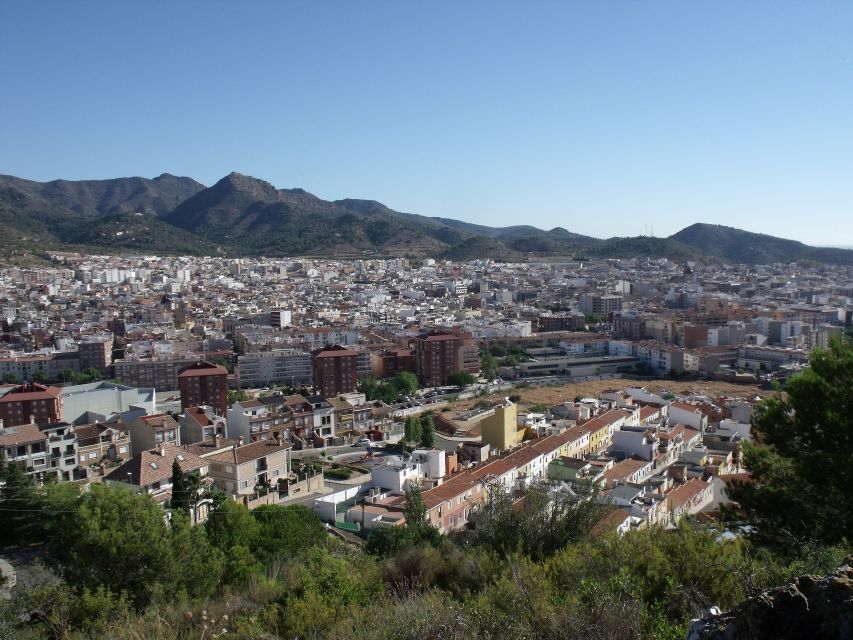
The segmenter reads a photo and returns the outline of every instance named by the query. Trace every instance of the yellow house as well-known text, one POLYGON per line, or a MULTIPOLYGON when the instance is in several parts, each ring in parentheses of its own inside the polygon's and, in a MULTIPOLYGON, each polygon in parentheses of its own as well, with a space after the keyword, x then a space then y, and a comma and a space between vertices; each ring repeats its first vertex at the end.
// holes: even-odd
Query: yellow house
POLYGON ((517 425, 517 408, 515 404, 507 400, 502 404, 496 407, 494 414, 486 418, 480 422, 482 442, 490 445, 492 449, 500 451, 513 448, 520 444, 525 430, 517 425))
POLYGON ((581 424, 581 428, 589 434, 588 452, 593 453, 597 453, 607 447, 610 444, 612 433, 625 424, 627 419, 632 413, 617 408, 609 410, 598 416, 581 424))

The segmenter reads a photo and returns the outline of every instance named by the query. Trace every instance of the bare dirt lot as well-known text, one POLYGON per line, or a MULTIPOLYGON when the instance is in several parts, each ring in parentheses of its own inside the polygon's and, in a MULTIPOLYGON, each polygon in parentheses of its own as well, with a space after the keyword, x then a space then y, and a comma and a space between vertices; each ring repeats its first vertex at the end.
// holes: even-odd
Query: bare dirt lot
POLYGON ((664 379, 639 382, 635 380, 616 379, 608 380, 571 383, 557 386, 523 387, 513 390, 452 403, 452 410, 466 410, 481 401, 496 401, 510 394, 516 394, 522 397, 518 403, 520 408, 525 408, 540 404, 549 406, 568 401, 573 401, 577 396, 594 397, 609 389, 618 389, 630 386, 641 386, 653 393, 662 394, 667 392, 678 395, 697 394, 715 398, 722 396, 745 398, 757 396, 766 397, 776 393, 753 384, 737 384, 719 381, 679 381, 664 379))

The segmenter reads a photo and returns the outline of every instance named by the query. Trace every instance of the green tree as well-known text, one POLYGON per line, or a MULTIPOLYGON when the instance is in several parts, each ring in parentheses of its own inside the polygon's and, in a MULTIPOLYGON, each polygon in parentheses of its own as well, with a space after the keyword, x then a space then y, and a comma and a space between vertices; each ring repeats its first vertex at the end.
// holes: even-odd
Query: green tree
POLYGON ((433 416, 428 413, 420 418, 420 445, 425 448, 431 448, 435 446, 435 425, 433 416))
POLYGON ((245 401, 249 399, 247 393, 241 389, 232 390, 227 390, 227 401, 230 406, 236 402, 241 402, 245 401))
POLYGON ((260 527, 257 520, 246 506, 233 500, 227 499, 211 512, 204 526, 207 532, 208 538, 212 544, 224 552, 226 552, 235 547, 252 548, 260 527))
POLYGON ((476 379, 472 374, 464 371, 458 371, 448 376, 448 383, 454 386, 464 387, 474 383, 476 379))
POLYGON ((84 370, 79 376, 78 383, 85 384, 83 383, 95 382, 101 380, 102 374, 100 370, 93 367, 91 367, 84 370))
POLYGON ((190 486, 186 475, 181 469, 178 460, 174 459, 172 467, 172 478, 171 476, 172 489, 171 506, 173 510, 181 512, 185 514, 189 512, 190 503, 192 499, 190 495, 190 486))
POLYGON ((63 574, 72 584, 93 589, 104 586, 117 594, 125 591, 137 607, 142 607, 148 603, 159 588, 165 572, 168 577, 173 566, 169 532, 165 523, 163 510, 147 494, 139 494, 125 488, 98 484, 93 484, 89 493, 81 499, 75 512, 58 532, 53 541, 53 553, 60 562, 63 574))
POLYGON ((43 383, 49 379, 47 375, 44 371, 40 370, 33 374, 32 379, 34 382, 43 383))
POLYGON ((260 574, 263 569, 263 565, 256 559, 248 547, 240 545, 235 545, 229 549, 226 555, 225 566, 223 578, 228 584, 239 585, 247 582, 254 576, 260 574))
POLYGON ((440 548, 445 541, 445 537, 434 527, 429 524, 426 514, 426 507, 419 486, 413 483, 406 491, 406 497, 404 515, 406 520, 405 527, 383 527, 373 530, 369 535, 365 549, 368 553, 383 557, 392 556, 407 548, 415 547, 419 548, 428 547, 440 548))
POLYGON ((414 373, 407 371, 401 371, 395 375, 392 381, 401 394, 410 395, 416 393, 419 387, 417 377, 414 373))
POLYGON ((8 372, 3 375, 3 382, 7 384, 18 384, 18 379, 14 373, 8 372))
POLYGON ((405 442, 415 442, 420 440, 421 434, 421 424, 420 419, 416 416, 408 416, 404 423, 404 438, 405 442))
POLYGON ((38 540, 38 532, 41 528, 41 519, 37 512, 41 507, 41 502, 33 479, 23 471, 19 465, 13 462, 6 462, 0 453, 0 508, 3 514, 3 525, 0 529, 0 542, 7 544, 13 544, 28 540, 38 540))
POLYGON ((406 525, 413 527, 426 523, 426 509, 420 488, 417 484, 411 483, 409 488, 406 490, 406 494, 404 514, 406 521, 406 525))
POLYGON ((165 583, 166 591, 180 595, 184 594, 194 599, 208 598, 216 592, 225 570, 225 557, 221 551, 209 543, 204 527, 191 525, 189 518, 183 513, 172 513, 169 531, 170 570, 165 571, 161 579, 165 583))
POLYGON ((64 383, 68 383, 73 382, 76 375, 73 369, 69 368, 63 368, 60 373, 60 378, 64 383))
POLYGON ((366 396, 370 400, 379 400, 388 404, 395 402, 398 398, 400 392, 397 386, 392 383, 381 383, 370 377, 365 377, 359 384, 359 388, 366 396))
POLYGON ((481 357, 480 367, 483 376, 488 379, 494 379, 496 376, 498 363, 496 358, 489 352, 484 352, 481 357))
POLYGON ((580 487, 575 497, 566 496, 552 504, 545 488, 533 485, 529 490, 521 504, 515 504, 511 495, 498 486, 489 488, 489 497, 486 503, 472 509, 469 519, 471 528, 466 535, 466 540, 475 545, 484 547, 504 557, 519 552, 535 560, 543 560, 570 544, 584 540, 601 516, 604 507, 586 498, 591 489, 580 487))
POLYGON ((758 406, 752 420, 753 443, 743 443, 743 462, 751 476, 750 481, 735 483, 727 493, 739 508, 729 516, 750 522, 755 538, 783 550, 795 550, 807 540, 832 543, 849 540, 853 529, 853 407, 853 342, 835 341, 828 350, 817 350, 812 354, 809 368, 789 380, 785 395, 779 394, 764 401, 758 406))
POLYGON ((254 541, 252 550, 256 558, 263 562, 291 557, 301 550, 314 546, 321 546, 326 543, 327 535, 324 526, 311 510, 302 506, 263 505, 252 511, 252 514, 258 522, 259 529, 254 541))

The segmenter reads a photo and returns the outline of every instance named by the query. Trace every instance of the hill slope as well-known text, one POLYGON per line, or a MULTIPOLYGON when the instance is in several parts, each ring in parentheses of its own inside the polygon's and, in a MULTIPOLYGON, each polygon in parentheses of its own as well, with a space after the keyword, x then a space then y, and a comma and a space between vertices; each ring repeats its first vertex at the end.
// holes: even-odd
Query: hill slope
POLYGON ((186 177, 178 177, 165 173, 153 179, 137 177, 97 180, 74 181, 58 180, 42 183, 0 174, 0 189, 11 189, 38 199, 57 209, 66 210, 86 217, 105 216, 139 212, 163 216, 189 197, 204 189, 204 185, 186 177))
POLYGON ((683 245, 694 248, 704 254, 717 257, 727 261, 754 264, 811 260, 815 261, 853 265, 853 251, 842 249, 811 247, 800 242, 742 230, 726 226, 698 223, 690 226, 669 237, 683 245))
POLYGON ((808 247, 799 242, 712 225, 695 224, 668 238, 612 238, 604 240, 573 233, 562 227, 545 230, 530 226, 490 227, 447 218, 397 212, 375 200, 347 199, 326 201, 301 189, 278 189, 267 181, 233 172, 209 188, 189 178, 165 174, 153 179, 135 177, 106 180, 36 182, 0 174, 0 246, 1 256, 15 257, 52 248, 68 247, 120 252, 131 251, 220 255, 316 255, 344 257, 371 254, 420 257, 430 255, 454 259, 487 258, 512 261, 527 256, 594 257, 664 257, 679 260, 707 257, 735 262, 763 262, 811 260, 853 265, 853 250, 808 247))

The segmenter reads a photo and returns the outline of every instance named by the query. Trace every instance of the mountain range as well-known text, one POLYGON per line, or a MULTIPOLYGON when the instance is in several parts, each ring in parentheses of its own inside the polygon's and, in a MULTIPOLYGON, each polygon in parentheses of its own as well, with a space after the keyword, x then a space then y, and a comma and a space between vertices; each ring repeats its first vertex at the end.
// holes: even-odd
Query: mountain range
POLYGON ((80 250, 105 253, 130 252, 202 255, 332 256, 351 257, 367 255, 426 256, 461 260, 486 257, 509 261, 529 256, 600 257, 666 257, 677 260, 698 259, 748 263, 786 262, 804 260, 853 265, 853 250, 812 247, 793 241, 716 225, 694 224, 667 238, 637 237, 600 239, 577 234, 559 226, 546 231, 532 226, 489 227, 452 219, 397 212, 376 201, 353 199, 326 201, 301 189, 278 189, 266 181, 233 172, 208 188, 191 178, 163 174, 153 179, 135 177, 102 180, 37 182, 0 174, 0 257, 12 258, 52 249, 80 250))

